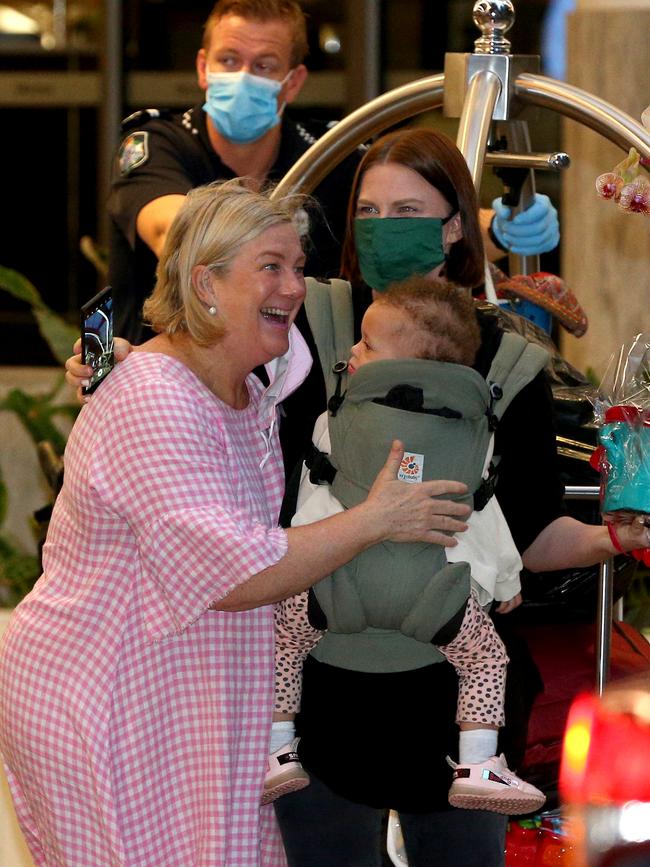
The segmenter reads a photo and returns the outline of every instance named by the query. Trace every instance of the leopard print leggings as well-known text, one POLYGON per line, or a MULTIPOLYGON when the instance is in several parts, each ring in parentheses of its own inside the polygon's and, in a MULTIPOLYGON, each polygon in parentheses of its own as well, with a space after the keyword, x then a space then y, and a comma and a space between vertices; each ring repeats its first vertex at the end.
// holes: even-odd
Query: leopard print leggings
MULTIPOLYGON (((490 618, 472 594, 469 599, 464 617, 457 635, 451 642, 438 648, 454 667, 459 677, 459 689, 456 722, 480 723, 502 727, 505 721, 503 711, 506 670, 508 659, 504 646, 497 634, 490 618)), ((275 711, 281 713, 297 713, 300 707, 302 667, 305 659, 324 633, 313 628, 309 622, 307 612, 308 593, 304 592, 276 604, 275 609, 276 642, 275 659, 275 711)))

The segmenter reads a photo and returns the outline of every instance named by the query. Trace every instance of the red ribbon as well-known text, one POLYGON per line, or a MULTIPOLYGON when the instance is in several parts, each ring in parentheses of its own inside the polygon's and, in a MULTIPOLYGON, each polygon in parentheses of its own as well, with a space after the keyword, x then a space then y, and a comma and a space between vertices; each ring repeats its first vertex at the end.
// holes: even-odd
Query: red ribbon
POLYGON ((609 536, 613 546, 617 552, 628 555, 650 567, 650 548, 647 547, 635 549, 627 553, 621 546, 613 521, 606 524, 608 530, 609 536))

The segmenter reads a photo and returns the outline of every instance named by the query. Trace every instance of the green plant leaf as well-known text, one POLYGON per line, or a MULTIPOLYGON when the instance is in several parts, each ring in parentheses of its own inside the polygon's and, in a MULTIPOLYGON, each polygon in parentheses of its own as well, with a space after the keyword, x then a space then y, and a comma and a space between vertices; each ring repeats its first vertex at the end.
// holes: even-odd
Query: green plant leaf
POLYGON ((0 409, 6 409, 14 412, 30 435, 35 444, 45 440, 50 441, 58 454, 62 454, 65 447, 65 437, 51 421, 52 409, 47 396, 32 396, 18 389, 12 389, 0 404, 0 409))
POLYGON ((0 266, 0 287, 17 299, 29 304, 38 324, 40 332, 50 348, 56 360, 62 365, 69 356, 73 345, 79 334, 78 329, 48 307, 42 299, 38 291, 28 279, 16 271, 0 266))
MULTIPOLYGON (((54 404, 64 380, 62 375, 47 393, 35 395, 28 394, 19 389, 11 389, 0 402, 0 409, 15 413, 36 445, 45 439, 50 442, 58 455, 62 455, 65 445, 65 437, 53 423, 55 416, 64 416, 73 420, 80 408, 75 404, 54 404)), ((49 308, 31 282, 16 271, 0 266, 0 290, 4 289, 15 298, 29 305, 42 335, 57 361, 62 365, 69 355, 73 344, 78 336, 78 330, 49 308)), ((6 536, 0 534, 0 605, 14 606, 31 590, 40 573, 39 558, 19 548, 6 536)), ((34 514, 34 519, 39 539, 43 540, 49 516, 49 509, 45 507, 34 514)), ((9 493, 0 473, 0 526, 4 522, 8 509, 9 493)))
POLYGON ((17 271, 4 267, 0 266, 0 288, 4 289, 16 298, 26 302, 33 308, 44 306, 42 299, 34 285, 25 277, 17 271))
POLYGON ((49 309, 34 306, 32 309, 42 335, 56 359, 62 366, 71 354, 73 345, 79 335, 79 329, 71 325, 60 316, 49 309))

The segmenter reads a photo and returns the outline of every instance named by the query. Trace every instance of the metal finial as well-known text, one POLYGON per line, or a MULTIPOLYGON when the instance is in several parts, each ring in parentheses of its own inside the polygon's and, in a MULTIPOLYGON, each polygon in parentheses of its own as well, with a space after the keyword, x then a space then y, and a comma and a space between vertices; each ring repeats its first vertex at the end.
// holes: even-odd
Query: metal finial
POLYGON ((503 36, 511 27, 515 19, 515 13, 513 3, 509 0, 477 0, 473 8, 473 20, 482 33, 481 37, 475 41, 475 54, 510 54, 511 42, 503 36))

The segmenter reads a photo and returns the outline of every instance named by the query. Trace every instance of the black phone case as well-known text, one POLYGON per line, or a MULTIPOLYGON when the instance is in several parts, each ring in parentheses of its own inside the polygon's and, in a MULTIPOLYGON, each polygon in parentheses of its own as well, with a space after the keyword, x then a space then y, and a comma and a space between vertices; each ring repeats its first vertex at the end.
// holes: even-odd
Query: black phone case
POLYGON ((95 371, 91 379, 90 385, 82 388, 82 394, 90 394, 99 386, 113 366, 113 324, 112 291, 110 286, 102 290, 80 308, 81 317, 80 321, 82 348, 82 361, 86 364, 91 364, 95 371), (89 322, 94 313, 101 311, 104 318, 99 320, 102 326, 101 331, 89 330, 89 322), (96 340, 89 340, 92 334, 96 334, 96 340), (105 343, 102 347, 102 338, 105 338, 105 343))

